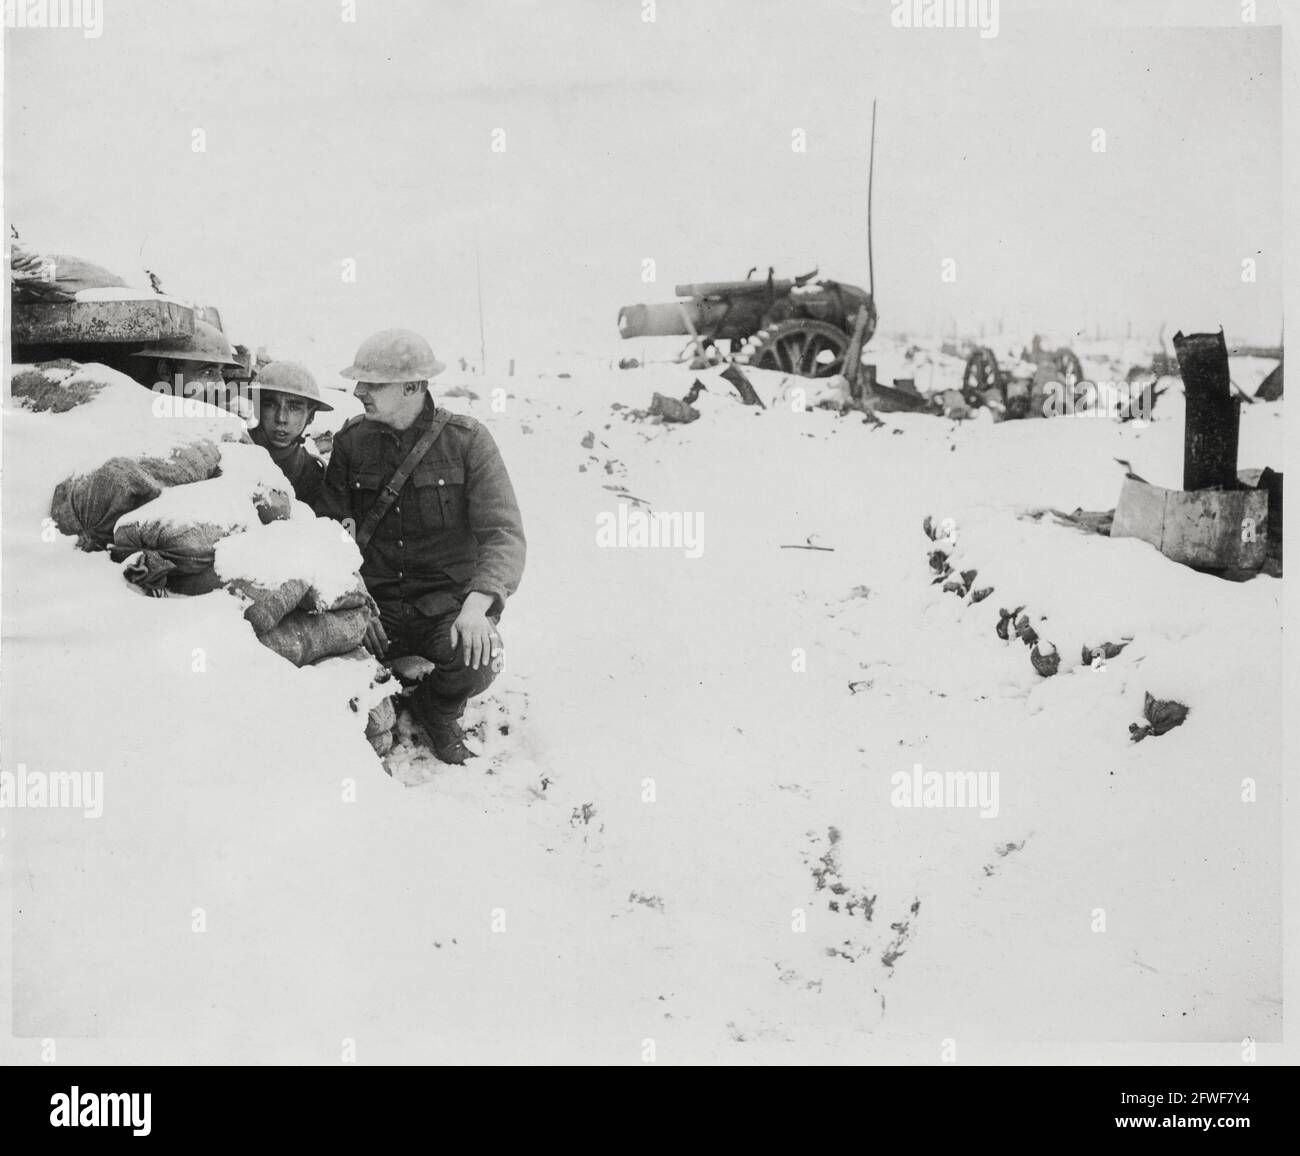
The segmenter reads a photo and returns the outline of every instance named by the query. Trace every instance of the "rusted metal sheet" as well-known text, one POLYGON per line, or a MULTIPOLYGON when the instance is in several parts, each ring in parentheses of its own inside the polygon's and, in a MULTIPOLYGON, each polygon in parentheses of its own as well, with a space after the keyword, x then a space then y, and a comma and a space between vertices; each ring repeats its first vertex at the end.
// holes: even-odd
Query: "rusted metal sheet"
POLYGON ((1270 372, 1257 389, 1254 399, 1265 401, 1275 401, 1281 399, 1283 395, 1283 362, 1279 361, 1278 365, 1270 372))
POLYGON ((923 412, 931 410, 929 401, 916 392, 900 388, 892 388, 878 384, 864 394, 864 400, 875 410, 882 413, 899 412, 923 412))
POLYGON ((1111 531, 1112 538, 1133 537, 1150 543, 1171 560, 1194 567, 1252 570, 1259 569, 1266 558, 1268 530, 1268 493, 1265 489, 1174 491, 1155 486, 1128 476, 1123 483, 1111 531))
POLYGON ((195 316, 193 308, 158 298, 144 298, 137 300, 25 303, 14 306, 11 337, 16 344, 60 344, 150 342, 166 338, 190 336, 194 331, 195 316))

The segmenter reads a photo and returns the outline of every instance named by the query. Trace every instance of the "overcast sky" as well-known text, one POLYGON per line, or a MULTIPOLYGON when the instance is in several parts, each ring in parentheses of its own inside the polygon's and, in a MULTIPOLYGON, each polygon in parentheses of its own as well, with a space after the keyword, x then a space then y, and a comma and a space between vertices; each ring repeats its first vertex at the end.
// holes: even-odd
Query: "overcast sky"
POLYGON ((580 348, 619 353, 615 323, 621 303, 670 299, 676 282, 741 278, 752 265, 790 275, 812 269, 865 286, 867 154, 872 97, 879 98, 874 207, 876 292, 883 330, 975 329, 1003 320, 1056 334, 1097 326, 1142 334, 1225 325, 1230 340, 1276 341, 1281 324, 1280 30, 1240 23, 1237 4, 1001 5, 996 38, 967 29, 894 29, 886 0, 657 0, 654 23, 642 20, 644 0, 356 0, 356 23, 344 22, 339 0, 107 0, 99 39, 68 31, 11 30, 6 38, 5 210, 29 243, 106 263, 131 281, 152 268, 170 291, 220 306, 232 337, 335 374, 369 330, 396 324, 424 330, 440 354, 476 357, 475 237, 481 253, 488 359, 580 348), (1148 14, 1210 12, 1220 28, 1142 28, 1148 14), (1257 259, 1257 282, 1242 283, 1242 260, 1257 259), (656 261, 657 283, 642 283, 643 259, 656 261), (944 258, 956 261, 956 282, 940 280, 944 258), (342 280, 343 260, 356 261, 356 283, 342 280), (1094 129, 1105 130, 1106 151, 1093 151, 1094 129), (806 133, 806 152, 791 148, 796 129, 806 133))

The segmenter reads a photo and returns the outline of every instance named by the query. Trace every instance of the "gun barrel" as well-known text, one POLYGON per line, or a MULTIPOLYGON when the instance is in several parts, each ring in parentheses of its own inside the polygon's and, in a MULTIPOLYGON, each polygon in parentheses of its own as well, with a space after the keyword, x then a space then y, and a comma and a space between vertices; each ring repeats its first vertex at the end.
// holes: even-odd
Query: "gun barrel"
POLYGON ((621 308, 618 317, 618 325, 621 336, 627 338, 687 335, 690 331, 683 314, 684 310, 692 325, 700 326, 700 315, 698 306, 694 301, 629 305, 621 308))
MULTIPOLYGON (((768 286, 767 279, 750 279, 752 280, 678 284, 674 290, 677 296, 690 298, 725 297, 766 293, 768 286)), ((772 281, 772 293, 778 297, 786 295, 795 287, 794 280, 784 279, 772 281)))

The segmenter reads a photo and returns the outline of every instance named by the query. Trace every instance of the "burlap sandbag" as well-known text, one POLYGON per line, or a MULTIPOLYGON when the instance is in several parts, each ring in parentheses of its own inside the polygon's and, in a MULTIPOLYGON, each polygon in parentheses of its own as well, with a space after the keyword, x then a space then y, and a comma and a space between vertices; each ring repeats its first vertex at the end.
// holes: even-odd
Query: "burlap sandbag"
POLYGON ((243 578, 230 580, 225 587, 233 593, 252 599, 244 611, 244 617, 252 626, 255 632, 260 635, 275 628, 288 614, 299 607, 310 589, 306 580, 295 578, 273 587, 267 587, 243 578))
MULTIPOLYGON (((180 592, 174 579, 211 573, 212 581, 207 590, 215 589, 219 584, 214 571, 214 551, 216 543, 231 533, 230 527, 206 523, 179 524, 169 521, 142 520, 121 523, 115 530, 110 556, 115 562, 132 561, 125 574, 129 581, 151 590, 163 585, 180 592)), ((188 593, 200 592, 189 585, 188 593)))
POLYGON ((53 254, 41 254, 27 249, 18 242, 12 245, 11 266, 14 293, 20 299, 31 299, 45 301, 74 301, 78 292, 85 289, 126 287, 126 281, 108 270, 76 256, 53 254))
POLYGON ((174 563, 155 551, 141 551, 125 557, 123 565, 123 575, 127 580, 151 595, 180 594, 191 596, 209 593, 221 586, 221 581, 211 565, 194 573, 181 573, 174 563))
POLYGON ((289 519, 294 496, 287 484, 285 490, 274 489, 254 494, 253 501, 262 524, 289 519))
POLYGON ((366 649, 364 645, 359 645, 350 651, 336 656, 342 658, 355 661, 371 662, 375 661, 373 655, 366 649))
POLYGON ((252 600, 243 615, 259 635, 271 630, 292 611, 300 608, 310 615, 371 606, 371 599, 359 577, 354 588, 327 602, 318 590, 303 579, 290 579, 274 587, 261 585, 249 579, 238 578, 225 583, 227 589, 252 600))
POLYGON ((193 574, 174 573, 168 577, 167 588, 170 593, 192 596, 210 593, 220 588, 222 583, 214 568, 210 566, 205 569, 193 574))
POLYGON ((167 487, 205 480, 216 475, 220 461, 220 451, 216 443, 205 439, 174 449, 169 459, 114 457, 93 471, 71 477, 56 487, 50 514, 60 532, 77 535, 79 548, 88 551, 104 549, 113 541, 114 527, 120 517, 154 499, 167 487))
POLYGON ((311 615, 300 608, 292 611, 271 630, 258 635, 260 642, 300 668, 330 656, 345 654, 360 645, 370 621, 370 612, 366 607, 311 615))
POLYGON ((396 710, 391 697, 387 697, 370 709, 365 729, 366 738, 372 739, 385 732, 391 731, 396 722, 396 710))
POLYGON ((302 603, 304 609, 311 613, 319 613, 356 608, 371 605, 371 598, 359 576, 353 588, 330 601, 326 601, 314 586, 309 589, 302 603))

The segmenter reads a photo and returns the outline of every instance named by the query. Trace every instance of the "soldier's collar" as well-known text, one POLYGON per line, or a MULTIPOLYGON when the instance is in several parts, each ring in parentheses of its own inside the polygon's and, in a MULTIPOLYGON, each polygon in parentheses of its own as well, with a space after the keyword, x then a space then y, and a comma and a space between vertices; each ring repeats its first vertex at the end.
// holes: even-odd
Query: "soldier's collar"
POLYGON ((438 413, 437 408, 431 396, 426 394, 424 405, 414 424, 415 425, 426 429, 433 425, 438 413))

